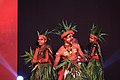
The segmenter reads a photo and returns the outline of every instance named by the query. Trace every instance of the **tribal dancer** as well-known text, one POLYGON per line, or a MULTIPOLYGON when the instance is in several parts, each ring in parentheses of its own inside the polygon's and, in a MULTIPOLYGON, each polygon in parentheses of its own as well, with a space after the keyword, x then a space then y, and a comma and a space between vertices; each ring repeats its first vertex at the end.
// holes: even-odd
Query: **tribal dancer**
POLYGON ((104 40, 103 36, 108 34, 102 33, 100 33, 102 32, 97 30, 97 26, 95 26, 94 23, 90 31, 89 43, 88 50, 89 57, 87 58, 89 58, 88 61, 89 59, 88 64, 86 68, 86 71, 88 80, 104 80, 103 71, 103 58, 101 53, 101 49, 99 44, 99 40, 100 41, 104 40))
POLYGON ((51 49, 50 45, 48 45, 46 44, 47 40, 47 36, 50 32, 47 31, 43 34, 39 34, 39 31, 38 34, 38 45, 35 50, 35 52, 31 50, 30 51, 30 56, 26 51, 26 56, 27 54, 29 55, 25 57, 27 57, 26 60, 28 59, 31 60, 32 64, 33 66, 34 64, 33 70, 32 68, 32 73, 30 79, 31 80, 54 80, 56 76, 54 75, 56 75, 53 69, 53 59, 54 61, 53 57, 53 53, 51 49))
POLYGON ((56 69, 60 68, 58 73, 59 75, 58 80, 62 80, 64 79, 69 80, 65 78, 67 78, 67 74, 68 74, 70 73, 72 77, 70 80, 73 80, 71 79, 76 77, 77 76, 73 74, 77 71, 78 71, 77 64, 77 59, 79 55, 85 60, 87 59, 85 58, 84 54, 81 49, 80 46, 77 41, 73 36, 77 30, 76 31, 76 26, 72 26, 71 22, 69 25, 66 20, 66 22, 64 22, 63 20, 61 25, 60 23, 60 30, 59 30, 55 33, 61 36, 61 39, 63 39, 64 43, 59 49, 56 54, 56 56, 54 64, 54 69, 56 69), (60 58, 64 59, 61 61, 62 63, 58 65, 59 61, 60 63, 60 58), (61 68, 59 67, 63 67, 63 69, 61 68))

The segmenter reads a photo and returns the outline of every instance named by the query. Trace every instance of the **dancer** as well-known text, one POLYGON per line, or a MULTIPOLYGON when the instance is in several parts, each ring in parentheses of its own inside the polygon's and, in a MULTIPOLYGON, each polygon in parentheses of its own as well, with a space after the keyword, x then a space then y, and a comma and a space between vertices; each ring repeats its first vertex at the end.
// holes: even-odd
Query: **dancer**
POLYGON ((80 47, 80 46, 77 41, 73 36, 75 33, 76 31, 77 33, 76 26, 72 26, 71 22, 69 25, 66 20, 66 22, 62 21, 62 24, 61 25, 60 23, 60 30, 59 30, 55 33, 61 36, 61 39, 63 39, 64 43, 59 49, 56 54, 56 56, 54 64, 54 69, 60 68, 58 73, 59 75, 58 80, 61 80, 66 79, 67 74, 72 73, 70 74, 74 74, 75 71, 72 67, 76 65, 77 63, 77 59, 79 54, 85 61, 86 59, 83 52, 82 51, 80 47), (58 63, 60 62, 62 62, 59 66, 58 63), (60 61, 60 59, 61 58, 64 60, 60 61), (65 69, 63 69, 59 67, 63 67, 65 69))
MULTIPOLYGON (((33 66, 33 68, 31 72, 32 72, 30 79, 31 80, 51 80, 55 79, 56 75, 53 69, 53 62, 54 58, 53 57, 53 53, 51 49, 50 45, 46 44, 47 40, 47 35, 51 32, 48 32, 48 30, 43 34, 39 34, 39 31, 38 34, 38 45, 35 50, 35 52, 32 50, 30 50, 30 54, 27 56, 26 61, 28 59, 30 59, 33 66)), ((26 52, 26 56, 28 53, 29 52, 26 52)))
POLYGON ((88 50, 89 55, 88 59, 89 57, 88 61, 89 59, 88 64, 86 68, 86 71, 88 79, 89 80, 104 80, 103 71, 103 58, 101 53, 101 49, 99 44, 99 40, 100 41, 104 40, 103 36, 108 34, 102 33, 101 32, 97 30, 97 26, 95 26, 94 23, 90 31, 89 44, 88 48, 89 52, 88 50))

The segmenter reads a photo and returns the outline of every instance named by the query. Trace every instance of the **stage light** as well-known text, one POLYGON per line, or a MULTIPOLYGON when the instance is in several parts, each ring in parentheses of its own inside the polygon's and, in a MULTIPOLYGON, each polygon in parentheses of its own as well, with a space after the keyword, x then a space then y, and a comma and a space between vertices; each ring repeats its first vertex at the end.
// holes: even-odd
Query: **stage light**
POLYGON ((22 76, 18 76, 17 79, 18 80, 24 80, 22 76))
POLYGON ((119 48, 118 50, 115 50, 117 51, 113 53, 113 55, 108 58, 104 63, 104 69, 112 65, 119 60, 120 60, 120 54, 119 56, 120 50, 119 48))

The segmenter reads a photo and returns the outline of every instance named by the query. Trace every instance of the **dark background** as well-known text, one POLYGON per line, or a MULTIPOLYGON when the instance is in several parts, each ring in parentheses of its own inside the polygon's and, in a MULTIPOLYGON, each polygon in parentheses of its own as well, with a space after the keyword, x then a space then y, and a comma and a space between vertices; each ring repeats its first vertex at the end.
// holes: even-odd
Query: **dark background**
MULTIPOLYGON (((67 21, 77 25, 77 29, 78 31, 75 35, 75 36, 78 40, 80 44, 82 49, 85 49, 87 45, 88 41, 89 31, 93 23, 98 25, 100 29, 101 27, 102 29, 102 31, 110 35, 104 38, 107 40, 105 41, 101 44, 102 52, 104 59, 104 66, 105 76, 105 80, 119 80, 120 64, 120 35, 119 37, 120 34, 119 29, 120 31, 119 25, 120 27, 120 10, 119 1, 113 0, 107 0, 109 1, 103 0, 19 0, 18 3, 19 4, 18 9, 18 25, 19 23, 18 32, 18 53, 19 51, 18 60, 18 74, 24 76, 26 80, 28 80, 29 79, 30 73, 31 68, 28 68, 28 65, 25 65, 23 58, 19 57, 24 54, 26 54, 23 52, 28 51, 29 51, 30 45, 34 50, 36 45, 37 39, 37 31, 44 31, 47 29, 51 30, 55 28, 61 21, 62 20, 67 20, 67 21)), ((51 41, 49 41, 49 44, 52 46, 54 54, 62 44, 62 42, 59 36, 55 35, 50 35, 51 41)))

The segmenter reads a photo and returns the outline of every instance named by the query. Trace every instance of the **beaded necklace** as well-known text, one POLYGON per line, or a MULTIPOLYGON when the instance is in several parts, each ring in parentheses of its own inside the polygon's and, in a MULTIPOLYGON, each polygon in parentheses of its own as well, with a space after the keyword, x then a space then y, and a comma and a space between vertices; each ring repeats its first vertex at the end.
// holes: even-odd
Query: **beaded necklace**
POLYGON ((70 51, 69 49, 65 47, 65 44, 64 47, 71 55, 72 53, 72 45, 70 45, 70 51))

